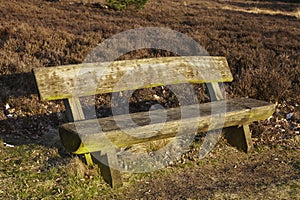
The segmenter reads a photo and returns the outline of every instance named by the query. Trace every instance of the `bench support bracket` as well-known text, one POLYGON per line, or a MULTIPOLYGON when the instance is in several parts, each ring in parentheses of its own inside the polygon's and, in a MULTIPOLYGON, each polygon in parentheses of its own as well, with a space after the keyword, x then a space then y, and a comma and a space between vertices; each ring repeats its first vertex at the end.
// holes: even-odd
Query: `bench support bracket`
POLYGON ((112 166, 117 166, 117 158, 115 150, 111 150, 113 151, 105 152, 93 152, 92 155, 93 161, 99 166, 101 173, 102 176, 105 182, 107 182, 112 188, 116 188, 121 186, 123 185, 122 181, 121 172, 118 170, 113 168, 112 166), (100 155, 100 160, 99 158, 100 155))
POLYGON ((86 162, 88 166, 93 166, 93 162, 92 158, 91 153, 88 153, 84 154, 86 162))
POLYGON ((233 127, 229 127, 224 129, 225 134, 224 135, 227 140, 229 144, 237 148, 238 149, 242 150, 247 153, 251 152, 253 149, 253 145, 251 137, 251 133, 249 127, 249 125, 243 125, 240 127, 235 126, 233 127))

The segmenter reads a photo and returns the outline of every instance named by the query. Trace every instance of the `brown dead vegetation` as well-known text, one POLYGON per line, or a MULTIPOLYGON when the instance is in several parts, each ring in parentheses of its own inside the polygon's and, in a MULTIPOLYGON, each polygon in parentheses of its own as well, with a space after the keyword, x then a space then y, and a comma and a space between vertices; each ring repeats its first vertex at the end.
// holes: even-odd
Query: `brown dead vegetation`
MULTIPOLYGON (((151 26, 166 27, 188 35, 197 41, 212 55, 218 55, 225 56, 228 60, 235 80, 226 86, 227 97, 239 96, 250 97, 273 102, 278 104, 276 113, 268 120, 252 124, 253 136, 256 147, 265 146, 269 148, 283 147, 296 150, 299 156, 300 101, 300 21, 296 16, 288 13, 299 13, 299 4, 291 1, 225 1, 217 0, 205 1, 191 0, 187 1, 155 0, 150 0, 142 10, 138 11, 131 8, 122 12, 107 9, 98 3, 78 1, 10 0, 3 0, 0 6, 0 111, 0 138, 7 142, 18 144, 29 143, 40 143, 46 145, 43 140, 49 131, 57 128, 60 123, 65 121, 64 116, 64 108, 61 102, 39 102, 33 78, 30 72, 32 68, 81 63, 97 44, 119 32, 135 28, 151 26), (251 8, 256 8, 258 12, 252 12, 251 8), (286 117, 292 113, 292 117, 286 117)), ((157 50, 141 50, 126 54, 121 59, 169 56, 173 53, 157 50)), ((136 92, 150 102, 157 102, 152 94, 161 95, 161 88, 136 92)), ((99 111, 103 117, 110 112, 107 108, 110 98, 109 94, 97 98, 104 105, 99 107, 99 111)), ((133 100, 134 105, 132 110, 136 111, 147 108, 138 98, 133 100)), ((203 192, 218 191, 223 187, 228 177, 224 175, 223 185, 219 185, 219 189, 205 188, 203 192)), ((237 181, 237 185, 230 185, 229 190, 234 190, 247 184, 237 181)), ((161 103, 171 107, 173 103, 167 99, 172 97, 161 98, 161 103)), ((153 183, 153 190, 169 190, 170 186, 166 185, 162 188, 157 188, 153 183)), ((246 171, 254 167, 250 160, 244 167, 246 171)), ((200 170, 188 172, 187 177, 200 173, 200 170)), ((296 172, 299 172, 299 163, 292 162, 296 172)), ((195 86, 202 94, 205 89, 201 86, 195 86)), ((50 143, 56 148, 62 148, 56 143, 50 143)), ((184 186, 186 190, 199 188, 184 186)), ((282 175, 286 172, 282 170, 275 175, 282 175)), ((226 168, 226 166, 213 173, 218 173, 226 168)), ((181 179, 185 178, 185 174, 179 173, 181 179)), ((259 178, 259 174, 252 177, 254 179, 259 178)), ((207 100, 207 96, 203 96, 202 100, 207 100)), ((293 176, 299 179, 299 174, 293 176)), ((265 183, 270 185, 272 180, 265 183)), ((240 180, 247 177, 240 176, 240 180)), ((278 181, 285 181, 284 177, 278 181)), ((195 197, 201 197, 195 193, 195 197)), ((136 196, 141 197, 139 192, 136 196)))

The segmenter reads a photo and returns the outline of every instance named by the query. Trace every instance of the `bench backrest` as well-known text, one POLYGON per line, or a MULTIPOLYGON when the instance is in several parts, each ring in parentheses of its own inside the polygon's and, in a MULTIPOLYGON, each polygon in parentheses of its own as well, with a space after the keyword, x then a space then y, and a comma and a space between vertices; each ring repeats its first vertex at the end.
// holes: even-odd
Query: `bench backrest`
POLYGON ((214 93, 212 100, 217 100, 224 99, 217 82, 232 82, 232 75, 225 57, 191 56, 186 57, 166 57, 145 59, 118 61, 107 63, 89 63, 34 69, 33 71, 41 100, 55 100, 64 99, 68 118, 71 121, 81 120, 85 118, 80 104, 79 97, 128 90, 133 90, 141 88, 149 88, 157 86, 185 83, 208 83, 209 91, 214 93), (144 84, 136 84, 141 82, 144 84))

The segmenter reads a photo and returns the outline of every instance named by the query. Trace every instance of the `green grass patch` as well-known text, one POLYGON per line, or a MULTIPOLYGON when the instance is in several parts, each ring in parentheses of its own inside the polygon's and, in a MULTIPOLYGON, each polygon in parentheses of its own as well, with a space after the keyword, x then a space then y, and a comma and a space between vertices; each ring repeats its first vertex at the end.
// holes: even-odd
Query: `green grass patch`
POLYGON ((112 189, 104 182, 99 174, 99 170, 97 167, 89 168, 83 164, 81 160, 77 157, 71 158, 62 158, 55 149, 47 148, 34 144, 11 147, 4 146, 2 141, 1 143, 0 150, 1 151, 0 172, 0 183, 1 181, 0 195, 5 199, 91 199, 98 196, 112 194, 112 189))

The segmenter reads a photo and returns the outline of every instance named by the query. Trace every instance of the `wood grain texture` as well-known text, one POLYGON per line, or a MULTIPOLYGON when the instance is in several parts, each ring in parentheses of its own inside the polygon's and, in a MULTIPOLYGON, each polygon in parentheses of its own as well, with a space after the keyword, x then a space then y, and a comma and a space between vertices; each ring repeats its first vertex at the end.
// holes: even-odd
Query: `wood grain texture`
POLYGON ((79 98, 74 97, 76 98, 72 98, 66 99, 65 98, 64 103, 66 110, 66 116, 68 121, 71 122, 75 121, 84 120, 85 118, 81 104, 79 98))
POLYGON ((38 88, 39 94, 41 100, 52 100, 65 99, 73 97, 77 97, 128 90, 133 90, 141 88, 148 88, 157 86, 186 83, 232 82, 232 76, 225 57, 191 56, 189 57, 168 57, 156 58, 133 60, 117 61, 109 63, 91 63, 44 68, 38 68, 33 70, 38 88))
POLYGON ((134 113, 127 117, 122 115, 111 117, 97 119, 65 124, 61 126, 59 131, 64 145, 69 151, 79 154, 96 151, 103 149, 108 149, 112 146, 119 147, 124 147, 134 144, 166 138, 175 137, 178 132, 179 128, 183 134, 196 134, 191 130, 194 130, 192 124, 196 124, 199 132, 203 132, 224 127, 239 126, 247 125, 252 122, 265 119, 272 115, 275 109, 275 105, 262 101, 245 98, 238 98, 240 99, 223 100, 197 105, 192 105, 184 107, 168 109, 166 112, 166 121, 160 121, 161 114, 160 110, 146 112, 134 113), (154 117, 158 117, 157 123, 150 123, 149 115, 154 117), (181 117, 182 109, 192 114, 181 117), (116 120, 120 124, 126 124, 126 128, 121 128, 116 124, 116 120), (223 123, 221 115, 224 114, 224 105, 226 109, 226 112, 223 123), (193 111, 199 110, 200 115, 193 111), (215 111, 213 114, 212 109, 215 111))
POLYGON ((209 83, 208 82, 207 87, 209 91, 211 101, 216 101, 224 99, 224 94, 223 94, 221 89, 219 85, 219 83, 215 82, 213 83, 209 83))
POLYGON ((117 166, 117 158, 115 149, 110 149, 110 151, 104 153, 102 152, 93 152, 92 155, 94 164, 95 163, 99 166, 101 173, 102 176, 105 182, 106 182, 113 188, 117 188, 122 186, 123 185, 121 173, 119 170, 113 168, 113 166, 117 166), (100 159, 96 159, 100 157, 100 159), (98 154, 100 155, 95 155, 98 154), (101 160, 102 162, 99 161, 101 160))

